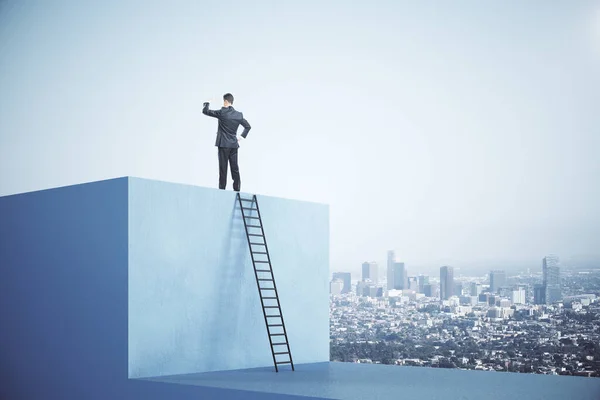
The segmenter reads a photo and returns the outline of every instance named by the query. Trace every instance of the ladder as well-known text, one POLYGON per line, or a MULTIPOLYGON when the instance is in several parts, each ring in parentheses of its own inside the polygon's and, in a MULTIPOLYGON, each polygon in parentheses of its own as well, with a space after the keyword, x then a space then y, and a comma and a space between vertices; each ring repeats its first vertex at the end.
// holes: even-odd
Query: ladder
POLYGON ((256 194, 250 199, 242 198, 238 192, 237 197, 241 210, 253 265, 261 304, 276 372, 280 371, 278 365, 290 364, 293 371, 295 371, 284 321, 269 254, 256 194), (280 359, 287 355, 289 359, 280 359))

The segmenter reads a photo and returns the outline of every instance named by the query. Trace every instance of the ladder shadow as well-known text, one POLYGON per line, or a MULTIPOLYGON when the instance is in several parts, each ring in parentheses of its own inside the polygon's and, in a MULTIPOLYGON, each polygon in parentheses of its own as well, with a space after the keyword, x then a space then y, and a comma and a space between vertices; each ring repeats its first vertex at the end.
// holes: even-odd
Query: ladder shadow
POLYGON ((205 365, 211 370, 231 368, 238 364, 240 355, 232 344, 239 342, 238 338, 243 332, 240 322, 244 318, 241 312, 243 283, 246 278, 246 260, 248 256, 248 246, 241 212, 236 199, 234 203, 223 243, 220 250, 218 268, 225 270, 218 275, 223 279, 214 284, 212 289, 214 302, 214 306, 206 320, 208 327, 208 351, 202 355, 207 358, 205 365))

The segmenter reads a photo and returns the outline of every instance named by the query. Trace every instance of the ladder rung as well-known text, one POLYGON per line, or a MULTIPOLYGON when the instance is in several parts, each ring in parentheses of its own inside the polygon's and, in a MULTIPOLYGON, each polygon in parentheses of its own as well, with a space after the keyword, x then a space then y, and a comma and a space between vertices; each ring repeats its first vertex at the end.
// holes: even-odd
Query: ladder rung
POLYGON ((264 246, 267 244, 263 243, 258 243, 250 242, 250 245, 260 245, 264 246))
POLYGON ((276 355, 289 354, 289 352, 285 351, 287 352, 275 352, 274 355, 276 355))
POLYGON ((283 316, 281 315, 267 315, 266 318, 274 317, 275 318, 280 318, 283 316))
POLYGON ((257 210, 257 208, 247 207, 242 207, 242 209, 249 210, 257 210))
POLYGON ((249 216, 245 216, 244 218, 253 219, 257 219, 257 220, 261 219, 259 217, 249 216))
POLYGON ((269 263, 269 261, 265 260, 256 260, 253 262, 258 263, 269 263))
POLYGON ((256 270, 256 272, 271 272, 271 270, 256 270))
POLYGON ((285 333, 269 333, 270 336, 285 336, 285 333))
POLYGON ((279 306, 266 306, 263 308, 279 308, 279 306))
POLYGON ((273 343, 272 346, 281 345, 287 345, 287 342, 282 342, 278 343, 273 343))
POLYGON ((263 235, 261 234, 249 234, 247 235, 252 236, 263 237, 263 235))
POLYGON ((241 201, 254 202, 254 199, 248 199, 240 198, 241 201))
POLYGON ((273 327, 281 327, 284 325, 282 324, 270 324, 272 325, 268 325, 266 326, 273 327))
POLYGON ((277 297, 262 297, 262 299, 277 299, 277 297))
POLYGON ((291 361, 279 361, 277 362, 275 363, 277 364, 291 364, 291 361))
POLYGON ((261 226, 259 225, 245 225, 248 227, 257 228, 261 228, 261 226))
POLYGON ((261 278, 262 279, 258 279, 258 281, 274 281, 274 279, 270 278, 269 279, 261 278))
POLYGON ((261 290, 275 290, 275 288, 258 288, 261 290))
POLYGON ((259 252, 253 251, 253 254, 269 254, 266 252, 259 252))

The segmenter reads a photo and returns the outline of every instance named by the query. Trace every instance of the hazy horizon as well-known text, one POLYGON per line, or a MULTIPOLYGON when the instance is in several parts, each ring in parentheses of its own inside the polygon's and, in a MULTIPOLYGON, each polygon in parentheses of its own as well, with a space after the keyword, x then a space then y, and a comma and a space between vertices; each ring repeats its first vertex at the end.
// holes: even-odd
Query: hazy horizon
POLYGON ((488 269, 521 264, 541 269, 541 258, 556 253, 565 262, 573 257, 600 259, 600 72, 600 1, 562 2, 384 1, 356 4, 326 1, 290 4, 278 1, 214 3, 179 1, 163 5, 129 1, 90 3, 58 1, 24 3, 10 0, 0 3, 0 196, 127 175, 217 188, 216 121, 201 114, 202 101, 232 91, 235 104, 253 127, 240 149, 241 191, 330 204, 330 271, 359 271, 362 261, 377 261, 384 272, 386 252, 393 249, 412 275, 447 264, 455 267, 488 269))

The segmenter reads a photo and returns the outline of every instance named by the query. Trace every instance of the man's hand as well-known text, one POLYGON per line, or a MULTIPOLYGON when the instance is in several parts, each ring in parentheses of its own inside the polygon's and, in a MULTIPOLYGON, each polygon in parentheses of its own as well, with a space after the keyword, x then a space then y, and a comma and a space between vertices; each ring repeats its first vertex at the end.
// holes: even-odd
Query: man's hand
POLYGON ((221 110, 210 110, 210 101, 213 99, 205 101, 202 108, 202 113, 205 115, 216 118, 220 118, 221 110))
POLYGON ((238 143, 240 143, 244 138, 242 136, 238 136, 237 139, 238 143))

